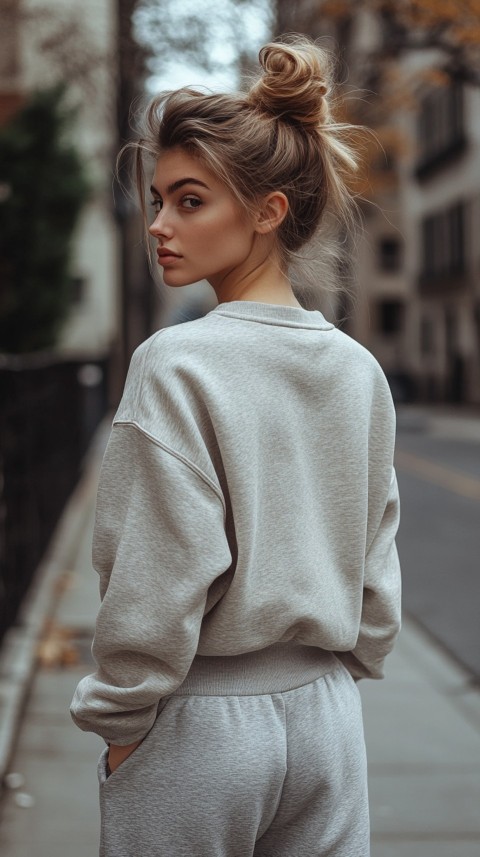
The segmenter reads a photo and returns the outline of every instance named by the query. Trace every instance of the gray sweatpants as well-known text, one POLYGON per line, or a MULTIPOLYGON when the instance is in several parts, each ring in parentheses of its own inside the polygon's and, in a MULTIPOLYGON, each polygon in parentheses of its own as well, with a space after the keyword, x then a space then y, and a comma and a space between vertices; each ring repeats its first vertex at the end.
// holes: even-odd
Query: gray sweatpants
POLYGON ((107 747, 102 754, 98 766, 102 823, 100 857, 367 857, 370 853, 366 763, 360 698, 356 684, 335 656, 312 647, 278 644, 262 651, 234 657, 196 657, 185 682, 160 705, 156 723, 138 748, 108 778, 106 771, 107 747))

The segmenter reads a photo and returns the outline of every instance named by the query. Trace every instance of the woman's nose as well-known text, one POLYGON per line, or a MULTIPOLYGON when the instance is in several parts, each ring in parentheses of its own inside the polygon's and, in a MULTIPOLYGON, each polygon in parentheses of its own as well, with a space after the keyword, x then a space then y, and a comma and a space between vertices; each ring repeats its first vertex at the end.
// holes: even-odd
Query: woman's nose
POLYGON ((172 237, 172 228, 168 221, 165 210, 163 209, 158 212, 154 220, 149 227, 149 231, 152 236, 159 237, 165 236, 172 237))

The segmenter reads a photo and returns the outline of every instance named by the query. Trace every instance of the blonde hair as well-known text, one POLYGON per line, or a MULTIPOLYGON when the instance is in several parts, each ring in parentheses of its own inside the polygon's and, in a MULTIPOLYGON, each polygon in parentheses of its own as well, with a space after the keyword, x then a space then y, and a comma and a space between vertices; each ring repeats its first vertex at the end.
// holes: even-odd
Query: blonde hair
POLYGON ((213 94, 186 87, 161 94, 151 101, 144 116, 144 128, 141 138, 131 145, 136 151, 136 179, 144 218, 146 222, 144 157, 146 153, 157 159, 165 150, 179 148, 197 159, 225 184, 247 213, 252 211, 269 192, 278 191, 285 193, 289 204, 287 215, 276 231, 277 246, 282 266, 287 267, 297 253, 315 234, 326 210, 343 226, 351 226, 354 203, 347 179, 357 167, 356 157, 348 141, 352 126, 333 120, 330 103, 334 80, 330 54, 305 36, 290 36, 280 41, 274 41, 261 48, 259 58, 262 71, 245 93, 213 94))

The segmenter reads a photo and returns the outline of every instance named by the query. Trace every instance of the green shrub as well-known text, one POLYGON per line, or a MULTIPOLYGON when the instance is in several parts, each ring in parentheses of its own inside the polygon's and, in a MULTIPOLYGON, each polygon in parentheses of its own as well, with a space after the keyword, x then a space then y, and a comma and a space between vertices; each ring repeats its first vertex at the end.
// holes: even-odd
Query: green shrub
POLYGON ((68 134, 74 126, 76 112, 65 106, 65 90, 62 85, 35 93, 9 124, 0 128, 0 351, 14 353, 29 352, 54 346, 72 301, 70 262, 72 237, 80 212, 88 194, 88 183, 82 159, 68 134))

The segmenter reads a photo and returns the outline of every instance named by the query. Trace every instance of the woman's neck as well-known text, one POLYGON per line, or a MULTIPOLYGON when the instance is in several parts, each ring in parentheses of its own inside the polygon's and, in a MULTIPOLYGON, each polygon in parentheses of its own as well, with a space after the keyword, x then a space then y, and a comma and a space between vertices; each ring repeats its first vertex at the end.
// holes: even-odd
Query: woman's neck
POLYGON ((219 283, 212 282, 211 284, 214 289, 219 303, 244 300, 283 305, 289 305, 297 307, 301 307, 293 292, 291 284, 288 278, 282 271, 277 261, 269 257, 247 273, 242 276, 228 276, 219 283))

